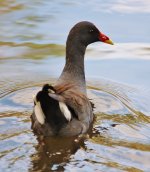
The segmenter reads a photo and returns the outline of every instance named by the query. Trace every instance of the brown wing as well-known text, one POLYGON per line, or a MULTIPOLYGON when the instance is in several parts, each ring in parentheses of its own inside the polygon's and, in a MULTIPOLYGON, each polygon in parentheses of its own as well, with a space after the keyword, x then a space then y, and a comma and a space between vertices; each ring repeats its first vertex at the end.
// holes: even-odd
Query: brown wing
POLYGON ((67 105, 72 108, 80 121, 85 123, 85 124, 89 126, 89 125, 92 121, 93 120, 93 116, 91 104, 88 98, 84 94, 79 91, 78 90, 73 84, 66 84, 59 86, 60 85, 55 86, 56 94, 51 94, 52 97, 59 101, 63 101, 67 105))

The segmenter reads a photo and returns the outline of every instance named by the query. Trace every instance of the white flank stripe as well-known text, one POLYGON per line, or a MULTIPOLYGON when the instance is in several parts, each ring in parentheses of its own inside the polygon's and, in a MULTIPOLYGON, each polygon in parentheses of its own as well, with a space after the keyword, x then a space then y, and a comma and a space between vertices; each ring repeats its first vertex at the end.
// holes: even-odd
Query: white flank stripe
POLYGON ((44 124, 45 122, 45 116, 43 112, 41 107, 40 102, 36 102, 36 104, 34 108, 35 115, 37 119, 40 124, 44 124))
POLYGON ((48 92, 50 93, 54 93, 56 92, 51 89, 48 89, 48 92))
POLYGON ((59 102, 59 106, 61 111, 64 115, 67 120, 70 121, 71 119, 71 114, 68 108, 65 103, 61 102, 59 102))

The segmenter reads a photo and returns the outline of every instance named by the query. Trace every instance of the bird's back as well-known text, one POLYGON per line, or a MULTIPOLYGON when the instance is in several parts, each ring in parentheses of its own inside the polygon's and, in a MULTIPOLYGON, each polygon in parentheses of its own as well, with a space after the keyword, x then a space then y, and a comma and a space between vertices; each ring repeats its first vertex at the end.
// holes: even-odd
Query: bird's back
POLYGON ((60 84, 62 85, 57 85, 53 87, 49 85, 45 85, 42 90, 38 92, 35 98, 34 103, 35 101, 34 111, 32 115, 31 114, 32 124, 32 129, 37 133, 41 135, 47 136, 52 135, 61 135, 68 136, 77 135, 83 133, 85 133, 88 129, 93 119, 92 109, 91 104, 87 97, 78 90, 75 85, 69 84, 60 84))

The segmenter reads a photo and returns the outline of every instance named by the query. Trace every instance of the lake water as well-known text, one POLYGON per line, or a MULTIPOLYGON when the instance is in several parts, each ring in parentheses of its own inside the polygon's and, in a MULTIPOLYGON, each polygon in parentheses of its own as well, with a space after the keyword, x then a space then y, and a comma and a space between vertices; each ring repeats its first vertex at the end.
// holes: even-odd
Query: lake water
POLYGON ((31 0, 6 0, 0 2, 0 109, 0 171, 11 172, 42 171, 92 172, 90 171, 113 172, 127 171, 132 172, 150 172, 150 57, 150 0, 107 0, 109 1, 95 0, 86 2, 69 0, 45 1, 39 0, 35 1, 31 0), (53 84, 60 74, 63 68, 65 61, 65 43, 67 35, 71 27, 76 23, 85 20, 93 22, 98 28, 112 39, 115 44, 114 46, 98 43, 92 44, 87 48, 85 62, 88 96, 95 105, 94 113, 95 119, 91 133, 86 138, 66 138, 58 137, 46 138, 42 143, 37 138, 32 131, 30 118, 33 108, 33 104, 32 95, 36 94, 44 83, 48 83, 53 84))

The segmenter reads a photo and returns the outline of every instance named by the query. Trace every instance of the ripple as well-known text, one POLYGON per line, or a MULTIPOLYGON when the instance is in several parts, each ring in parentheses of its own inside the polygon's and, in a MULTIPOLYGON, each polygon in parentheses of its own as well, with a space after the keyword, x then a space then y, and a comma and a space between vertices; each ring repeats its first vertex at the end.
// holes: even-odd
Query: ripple
MULTIPOLYGON (((31 170, 47 170, 51 169, 64 170, 68 170, 74 168, 77 170, 81 169, 84 170, 102 170, 106 169, 110 171, 117 171, 128 170, 126 169, 137 171, 142 169, 149 170, 150 166, 146 160, 149 156, 149 144, 150 140, 149 133, 149 127, 146 114, 141 114, 145 117, 142 121, 137 112, 135 116, 137 104, 135 106, 132 98, 135 97, 137 89, 132 87, 106 80, 101 80, 101 82, 95 81, 89 83, 88 94, 91 100, 95 105, 94 113, 96 118, 92 132, 88 138, 79 140, 77 143, 75 138, 48 138, 42 142, 33 135, 30 126, 30 115, 32 112, 33 101, 32 100, 32 94, 36 94, 44 83, 48 82, 46 80, 42 82, 29 82, 25 85, 21 83, 7 88, 2 91, 0 102, 1 107, 0 118, 1 124, 0 122, 1 129, 0 133, 1 141, 0 145, 1 157, 1 170, 9 169, 13 170, 19 168, 25 170, 23 163, 31 170)), ((141 105, 140 108, 142 110, 141 105)))

